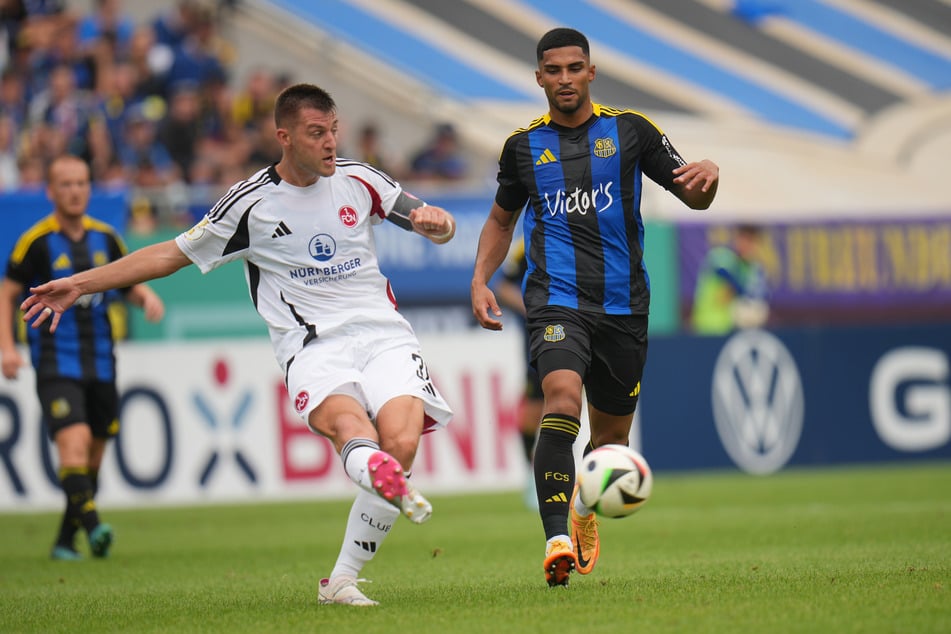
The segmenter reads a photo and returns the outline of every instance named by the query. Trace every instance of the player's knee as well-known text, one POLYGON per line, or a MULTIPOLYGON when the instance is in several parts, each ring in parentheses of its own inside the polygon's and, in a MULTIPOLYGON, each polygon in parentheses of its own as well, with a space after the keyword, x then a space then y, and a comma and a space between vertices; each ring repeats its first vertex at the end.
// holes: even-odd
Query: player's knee
POLYGON ((380 438, 380 445, 382 450, 396 458, 405 469, 409 469, 413 462, 418 446, 419 437, 415 434, 411 433, 402 433, 385 436, 380 438))
POLYGON ((308 424, 315 432, 332 440, 358 437, 371 438, 375 437, 375 430, 372 424, 366 416, 360 416, 352 412, 340 411, 323 411, 319 408, 312 412, 308 419, 308 424))
POLYGON ((575 394, 570 390, 552 390, 552 394, 546 394, 545 401, 544 411, 551 413, 559 413, 579 418, 581 414, 581 394, 575 394))

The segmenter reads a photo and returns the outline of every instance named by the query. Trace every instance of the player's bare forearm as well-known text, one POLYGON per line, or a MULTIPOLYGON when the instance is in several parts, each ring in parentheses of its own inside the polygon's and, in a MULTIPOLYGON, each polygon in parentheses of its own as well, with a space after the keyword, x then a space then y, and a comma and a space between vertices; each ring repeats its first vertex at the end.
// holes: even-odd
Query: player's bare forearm
POLYGON ((94 268, 75 274, 72 278, 81 295, 96 293, 118 288, 128 287, 142 282, 167 276, 191 263, 178 247, 174 240, 170 240, 140 249, 104 266, 94 268))
POLYGON ((483 328, 494 330, 502 330, 502 323, 497 319, 502 313, 494 294, 488 286, 488 282, 504 260, 508 252, 514 232, 516 214, 504 210, 495 202, 480 235, 470 292, 471 296, 473 314, 483 328))
POLYGON ((184 255, 172 239, 136 251, 109 264, 84 271, 69 277, 57 279, 30 289, 31 294, 20 306, 25 312, 24 317, 35 329, 52 316, 51 331, 55 330, 62 313, 75 303, 80 296, 118 288, 129 287, 148 280, 166 276, 189 264, 190 260, 184 255))
POLYGON ((515 228, 515 220, 517 214, 503 210, 496 202, 493 206, 480 234, 475 263, 472 284, 487 285, 489 280, 503 262, 510 247, 515 228))

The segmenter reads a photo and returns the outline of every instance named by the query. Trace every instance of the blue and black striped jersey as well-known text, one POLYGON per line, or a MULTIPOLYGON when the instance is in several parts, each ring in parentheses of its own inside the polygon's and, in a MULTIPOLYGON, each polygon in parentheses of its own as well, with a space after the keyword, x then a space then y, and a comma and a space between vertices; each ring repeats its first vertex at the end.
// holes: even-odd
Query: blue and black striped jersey
MULTIPOLYGON (((107 381, 115 380, 115 365, 112 328, 107 307, 119 297, 117 290, 81 297, 71 309, 64 312, 54 335, 45 327, 27 329, 32 361, 38 378, 68 378, 107 381)), ((17 241, 7 265, 6 276, 27 288, 108 263, 127 253, 124 244, 111 226, 88 217, 83 217, 85 236, 75 243, 63 233, 55 216, 49 215, 26 231, 17 241)))
POLYGON ((505 210, 516 212, 525 207, 523 226, 528 265, 524 288, 527 309, 543 305, 559 305, 604 314, 648 314, 650 296, 649 279, 643 259, 644 227, 640 206, 643 174, 667 189, 674 187, 672 170, 685 163, 660 129, 649 118, 630 110, 620 110, 594 104, 594 115, 582 126, 569 129, 554 123, 547 114, 514 133, 506 140, 500 158, 496 202, 505 210))

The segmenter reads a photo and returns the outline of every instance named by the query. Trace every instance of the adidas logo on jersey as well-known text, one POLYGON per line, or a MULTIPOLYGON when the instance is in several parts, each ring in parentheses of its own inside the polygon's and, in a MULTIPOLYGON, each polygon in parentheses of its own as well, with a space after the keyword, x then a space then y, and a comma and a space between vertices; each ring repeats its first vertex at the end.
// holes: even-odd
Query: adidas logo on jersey
POLYGON ((540 165, 557 162, 557 159, 551 151, 551 150, 546 148, 534 165, 540 165))
POLYGON ((276 238, 288 235, 290 235, 292 232, 282 220, 272 234, 271 238, 276 238))

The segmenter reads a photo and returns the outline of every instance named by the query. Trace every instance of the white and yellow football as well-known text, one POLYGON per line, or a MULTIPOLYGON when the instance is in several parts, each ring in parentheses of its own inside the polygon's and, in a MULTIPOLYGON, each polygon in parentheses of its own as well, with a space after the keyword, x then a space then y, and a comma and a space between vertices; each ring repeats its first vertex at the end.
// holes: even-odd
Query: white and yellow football
POLYGON ((624 445, 611 444, 599 447, 589 453, 582 461, 577 477, 581 501, 600 516, 612 518, 625 517, 639 510, 650 497, 653 483, 652 471, 646 459, 638 452, 624 445))

